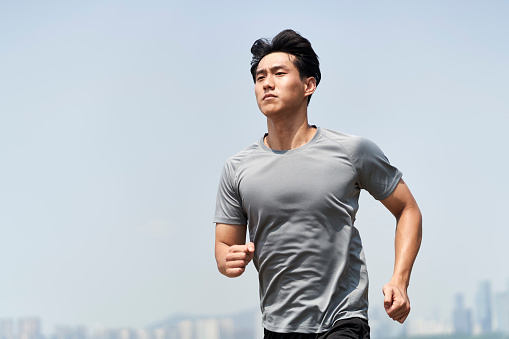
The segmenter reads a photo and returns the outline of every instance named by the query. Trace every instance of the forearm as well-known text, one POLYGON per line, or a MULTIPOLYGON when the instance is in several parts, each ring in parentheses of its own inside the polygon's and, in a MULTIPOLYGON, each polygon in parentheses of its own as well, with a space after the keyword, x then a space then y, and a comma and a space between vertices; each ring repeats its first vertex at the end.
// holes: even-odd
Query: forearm
POLYGON ((410 301, 407 294, 407 290, 413 265, 420 247, 422 234, 422 217, 418 206, 410 191, 402 178, 398 185, 388 198, 381 201, 391 212, 396 217, 397 225, 395 239, 395 260, 393 276, 388 284, 384 285, 383 289, 384 297, 384 307, 388 315, 394 320, 403 323, 406 319, 410 311, 410 301))
POLYGON ((224 275, 228 277, 236 277, 242 274, 245 270, 246 265, 252 260, 254 251, 254 243, 245 244, 246 234, 246 225, 236 225, 222 224, 218 223, 216 226, 215 253, 218 270, 224 275))
POLYGON ((215 256, 219 272, 224 275, 227 276, 226 269, 226 256, 229 252, 230 246, 225 243, 216 241, 215 248, 215 256))
POLYGON ((420 247, 422 236, 422 219, 421 212, 416 204, 403 209, 398 219, 395 240, 395 258, 394 271, 390 283, 403 288, 407 289, 408 286, 413 265, 420 247))

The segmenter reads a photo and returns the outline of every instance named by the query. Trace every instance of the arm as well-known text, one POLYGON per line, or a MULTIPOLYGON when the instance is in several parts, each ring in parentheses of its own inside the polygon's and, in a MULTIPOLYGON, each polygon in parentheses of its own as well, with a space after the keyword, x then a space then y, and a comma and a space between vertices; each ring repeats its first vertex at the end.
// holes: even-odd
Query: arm
POLYGON ((406 319, 410 311, 410 303, 407 293, 412 267, 420 247, 422 235, 422 217, 418 206, 410 191, 402 178, 394 191, 389 197, 381 201, 384 206, 396 217, 397 225, 395 239, 395 260, 393 276, 388 284, 384 285, 383 290, 384 296, 384 306, 388 315, 394 320, 403 323, 406 319))
POLYGON ((230 278, 239 276, 244 273, 246 265, 253 259, 254 249, 254 244, 251 242, 246 245, 245 242, 247 229, 246 225, 235 225, 216 223, 215 249, 215 253, 218 269, 222 274, 230 278))

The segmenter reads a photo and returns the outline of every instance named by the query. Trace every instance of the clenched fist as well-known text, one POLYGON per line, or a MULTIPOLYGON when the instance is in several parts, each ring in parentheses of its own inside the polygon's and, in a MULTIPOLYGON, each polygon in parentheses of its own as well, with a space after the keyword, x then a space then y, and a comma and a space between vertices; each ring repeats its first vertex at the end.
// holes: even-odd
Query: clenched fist
POLYGON ((384 307, 389 317, 398 322, 403 323, 406 319, 410 311, 410 302, 406 290, 389 283, 383 286, 384 302, 384 307))
POLYGON ((230 247, 228 252, 225 257, 226 261, 226 276, 231 277, 237 277, 243 274, 245 270, 245 268, 252 259, 254 254, 255 247, 253 242, 249 242, 248 244, 242 245, 234 245, 230 247))

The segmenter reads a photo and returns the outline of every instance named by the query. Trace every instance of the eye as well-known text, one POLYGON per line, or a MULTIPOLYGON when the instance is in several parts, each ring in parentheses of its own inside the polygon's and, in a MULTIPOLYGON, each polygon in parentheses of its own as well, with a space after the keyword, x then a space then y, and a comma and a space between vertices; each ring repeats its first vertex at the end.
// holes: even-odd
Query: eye
POLYGON ((279 76, 282 75, 287 74, 284 72, 276 72, 278 73, 274 73, 279 76))
POLYGON ((256 81, 260 81, 264 79, 266 77, 262 76, 260 76, 256 78, 256 81))

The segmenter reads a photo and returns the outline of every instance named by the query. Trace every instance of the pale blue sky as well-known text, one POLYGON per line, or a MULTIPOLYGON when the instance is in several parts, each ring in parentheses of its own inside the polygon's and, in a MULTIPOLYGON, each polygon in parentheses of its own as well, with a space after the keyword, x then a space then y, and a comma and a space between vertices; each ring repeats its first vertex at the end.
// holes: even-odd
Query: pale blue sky
MULTIPOLYGON (((393 164, 401 169, 424 213, 424 239, 410 288, 414 316, 426 316, 437 308, 448 317, 455 292, 474 293, 479 280, 490 279, 495 290, 503 288, 508 277, 509 227, 505 214, 508 204, 509 86, 508 1, 263 2, 247 3, 237 2, 99 1, 0 3, 0 301, 0 316, 41 315, 48 333, 55 324, 102 324, 108 326, 143 326, 177 312, 223 313, 257 307, 257 277, 253 267, 240 279, 226 279, 217 272, 213 255, 214 226, 212 222, 219 173, 225 159, 259 138, 266 131, 265 120, 256 107, 249 70, 250 48, 256 38, 271 37, 286 28, 293 28, 309 39, 321 59, 323 79, 309 107, 310 122, 319 126, 368 137, 380 145, 393 164)), ((381 289, 392 273, 394 221, 379 203, 364 193, 357 223, 363 238, 371 280, 371 307, 382 308, 381 289)), ((467 295, 466 302, 471 307, 474 299, 467 295)))

